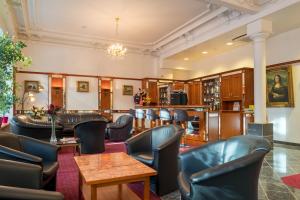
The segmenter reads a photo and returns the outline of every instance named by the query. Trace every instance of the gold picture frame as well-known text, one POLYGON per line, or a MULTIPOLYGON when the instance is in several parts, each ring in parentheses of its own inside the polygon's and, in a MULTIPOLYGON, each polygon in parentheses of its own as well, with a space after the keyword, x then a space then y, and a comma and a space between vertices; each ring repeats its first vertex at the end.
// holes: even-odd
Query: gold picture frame
POLYGON ((284 66, 280 66, 269 68, 267 70, 266 78, 267 86, 266 84, 267 94, 267 107, 294 107, 294 100, 293 85, 292 66, 290 65, 282 65, 284 66))
POLYGON ((131 85, 123 85, 123 95, 126 95, 133 96, 133 86, 131 85))
POLYGON ((87 81, 77 81, 77 92, 89 92, 89 82, 87 81))
POLYGON ((39 91, 39 81, 25 80, 24 87, 25 92, 33 92, 38 93, 39 91))

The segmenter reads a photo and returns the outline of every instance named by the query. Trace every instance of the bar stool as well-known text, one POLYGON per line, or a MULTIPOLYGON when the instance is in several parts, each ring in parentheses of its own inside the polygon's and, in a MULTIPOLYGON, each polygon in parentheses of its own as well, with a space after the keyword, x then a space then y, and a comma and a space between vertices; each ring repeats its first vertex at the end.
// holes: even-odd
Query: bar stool
POLYGON ((133 109, 129 109, 129 116, 130 114, 133 118, 134 120, 134 126, 132 130, 132 133, 134 133, 136 128, 138 127, 138 121, 136 117, 136 111, 133 109))
POLYGON ((159 118, 159 117, 153 109, 147 109, 146 112, 146 119, 150 121, 150 128, 156 127, 157 125, 157 121, 159 118))
POLYGON ((194 117, 189 117, 187 111, 185 110, 175 109, 174 112, 174 119, 175 123, 180 125, 180 126, 185 129, 189 126, 187 126, 187 122, 192 120, 193 118, 194 117))
POLYGON ((143 130, 141 131, 145 130, 145 125, 144 110, 142 109, 136 109, 135 112, 135 116, 137 120, 137 128, 143 130), (141 125, 139 127, 138 124, 140 121, 141 125))
POLYGON ((162 108, 159 113, 159 117, 161 122, 161 125, 170 124, 172 123, 172 117, 168 109, 164 108, 162 108))
MULTIPOLYGON (((180 125, 182 128, 187 129, 188 127, 188 123, 187 125, 188 121, 194 120, 193 119, 193 117, 189 117, 187 111, 185 110, 175 109, 174 112, 174 119, 175 123, 180 125)), ((185 130, 182 136, 182 142, 181 146, 187 146, 185 140, 186 131, 185 130)))

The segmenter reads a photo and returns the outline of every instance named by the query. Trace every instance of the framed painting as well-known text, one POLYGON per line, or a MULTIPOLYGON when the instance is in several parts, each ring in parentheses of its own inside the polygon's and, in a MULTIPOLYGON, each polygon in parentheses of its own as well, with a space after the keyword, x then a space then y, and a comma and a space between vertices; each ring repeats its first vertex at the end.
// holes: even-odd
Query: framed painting
POLYGON ((294 100, 293 85, 292 66, 290 65, 283 65, 285 66, 280 66, 267 69, 266 79, 267 83, 267 107, 294 107, 294 100))
POLYGON ((89 92, 89 82, 87 81, 77 81, 77 92, 89 92))
POLYGON ((133 96, 133 86, 131 85, 123 85, 123 95, 128 95, 133 96))
POLYGON ((38 93, 39 91, 39 81, 37 81, 25 80, 25 82, 24 86, 25 92, 34 92, 38 93))

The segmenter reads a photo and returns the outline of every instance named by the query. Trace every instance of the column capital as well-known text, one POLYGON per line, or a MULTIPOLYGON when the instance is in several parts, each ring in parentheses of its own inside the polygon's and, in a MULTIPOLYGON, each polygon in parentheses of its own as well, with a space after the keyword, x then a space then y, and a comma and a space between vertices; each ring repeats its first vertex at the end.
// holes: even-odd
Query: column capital
POLYGON ((271 35, 272 31, 272 22, 268 20, 262 19, 260 19, 248 24, 247 27, 247 36, 253 40, 256 41, 263 41, 268 37, 271 35))
POLYGON ((256 42, 258 42, 265 41, 271 34, 272 33, 264 32, 259 32, 261 33, 256 33, 249 36, 250 39, 256 42))

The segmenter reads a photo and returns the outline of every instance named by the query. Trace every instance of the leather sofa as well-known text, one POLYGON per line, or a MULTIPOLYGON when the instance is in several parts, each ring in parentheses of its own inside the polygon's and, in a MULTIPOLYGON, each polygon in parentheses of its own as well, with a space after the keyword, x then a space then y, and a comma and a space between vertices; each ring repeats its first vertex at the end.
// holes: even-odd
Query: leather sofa
POLYGON ((133 126, 133 117, 130 115, 122 115, 113 123, 109 123, 107 126, 106 132, 109 140, 112 141, 124 141, 128 139, 130 137, 133 126))
POLYGON ((0 136, 0 159, 2 159, 14 161, 21 162, 21 164, 16 165, 14 169, 13 164, 15 163, 1 163, 0 168, 1 166, 0 172, 1 170, 0 186, 5 184, 1 184, 1 180, 4 180, 12 178, 18 179, 21 185, 11 185, 18 187, 24 187, 28 186, 28 188, 40 189, 43 188, 49 190, 55 190, 56 186, 56 177, 58 168, 57 155, 59 147, 39 140, 19 135, 21 136, 8 133, 2 133, 0 136), (12 173, 15 171, 14 177, 10 177, 8 173, 3 173, 3 170, 8 171, 12 173), (32 178, 30 182, 26 183, 23 181, 23 177, 32 178), (24 175, 18 174, 22 172, 21 170, 23 167, 25 170, 24 175))
POLYGON ((104 146, 105 138, 105 131, 107 123, 106 121, 102 120, 93 120, 89 121, 81 122, 74 127, 75 136, 79 138, 80 140, 80 152, 84 154, 90 154, 101 153, 105 151, 105 144, 104 146))
MULTIPOLYGON (((22 135, 41 140, 48 141, 50 140, 51 136, 51 122, 48 121, 36 120, 26 115, 16 115, 18 116, 14 116, 10 122, 10 128, 11 132, 18 135, 22 135)), ((57 137, 60 137, 63 130, 63 126, 58 124, 56 126, 56 133, 57 137)))
POLYGON ((96 112, 88 112, 84 113, 58 113, 57 120, 58 123, 63 126, 62 136, 73 136, 74 134, 74 126, 79 123, 92 120, 102 120, 108 122, 109 122, 107 119, 100 114, 96 112))
POLYGON ((151 189, 153 190, 160 196, 167 194, 174 191, 178 188, 177 181, 178 170, 177 166, 177 157, 179 152, 180 138, 184 131, 181 127, 173 125, 169 125, 167 126, 162 126, 147 130, 129 139, 125 142, 127 149, 128 154, 134 158, 151 167, 157 171, 157 176, 151 177, 151 189))
POLYGON ((255 136, 238 136, 229 139, 207 144, 190 150, 179 155, 179 161, 180 171, 178 178, 179 187, 183 200, 214 200, 218 199, 227 200, 258 200, 258 181, 261 167, 264 157, 271 149, 269 142, 261 137, 255 136))
MULTIPOLYGON (((51 122, 47 120, 38 120, 34 119, 27 115, 18 115, 13 117, 10 123, 11 131, 12 132, 18 135, 22 135, 46 141, 49 141, 51 137, 51 122)), ((99 114, 100 113, 93 112, 89 113, 58 113, 57 118, 56 131, 56 135, 58 138, 65 137, 74 137, 74 132, 73 130, 75 125, 81 122, 97 119, 101 119, 108 122, 108 120, 99 114)))
MULTIPOLYGON (((0 185, 0 199, 11 200, 62 200, 65 198, 64 197, 61 193, 57 192, 34 189, 31 189, 18 187, 4 186, 0 185)), ((19 180, 14 180, 15 182, 19 180)))

